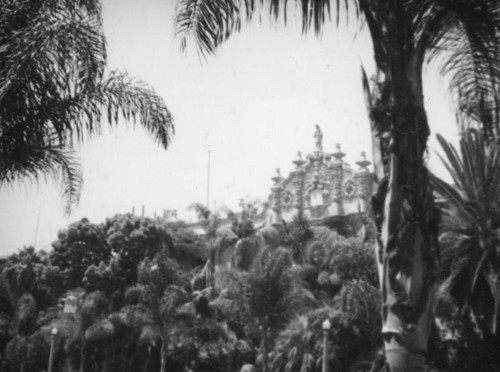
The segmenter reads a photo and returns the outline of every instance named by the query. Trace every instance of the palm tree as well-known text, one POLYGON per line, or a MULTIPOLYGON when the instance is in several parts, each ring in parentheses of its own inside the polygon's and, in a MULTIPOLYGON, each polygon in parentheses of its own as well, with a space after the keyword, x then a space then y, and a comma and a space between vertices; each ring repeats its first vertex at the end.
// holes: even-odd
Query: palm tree
POLYGON ((314 330, 307 315, 301 315, 290 322, 284 330, 280 333, 276 343, 276 347, 271 359, 271 367, 273 371, 284 371, 288 372, 301 371, 319 371, 322 359, 321 357, 322 345, 321 332, 319 328, 314 330))
POLYGON ((260 332, 262 364, 262 371, 268 371, 268 354, 272 349, 271 343, 273 339, 273 335, 283 327, 297 308, 290 305, 294 294, 293 281, 289 269, 291 266, 292 261, 287 251, 281 249, 272 253, 265 248, 256 258, 253 263, 247 282, 248 286, 248 304, 250 313, 256 320, 260 332))
POLYGON ((362 280, 351 280, 346 283, 341 292, 335 299, 294 318, 280 334, 277 340, 275 350, 272 354, 272 370, 281 372, 320 371, 322 363, 322 324, 325 319, 330 319, 332 326, 329 336, 330 347, 332 351, 329 357, 330 370, 362 370, 353 368, 356 364, 367 364, 380 346, 381 341, 379 330, 380 318, 375 315, 379 307, 378 297, 379 293, 372 285, 362 280))
POLYGON ((494 335, 498 333, 498 320, 500 313, 500 267, 499 263, 500 251, 500 145, 486 139, 482 133, 476 130, 469 130, 461 138, 459 151, 442 137, 437 136, 445 154, 444 163, 453 180, 453 186, 435 177, 433 183, 437 191, 444 199, 444 215, 442 227, 443 232, 441 236, 444 274, 444 279, 441 290, 449 293, 463 308, 472 310, 483 334, 494 335))
POLYGON ((233 232, 228 228, 221 228, 222 223, 223 221, 218 211, 213 211, 203 204, 198 202, 189 205, 188 209, 195 212, 200 223, 205 231, 207 238, 206 242, 208 254, 208 258, 201 271, 193 278, 192 283, 193 289, 202 289, 213 285, 214 278, 215 266, 220 263, 220 259, 221 251, 234 240, 237 239, 233 232))
POLYGON ((205 230, 208 237, 211 239, 215 238, 217 229, 221 226, 221 218, 218 212, 211 211, 207 206, 201 203, 197 202, 190 205, 188 209, 195 212, 199 221, 205 230))
POLYGON ((138 267, 138 283, 144 285, 145 291, 142 301, 143 305, 147 308, 151 315, 153 321, 151 330, 161 342, 161 361, 160 372, 167 372, 167 356, 169 340, 169 328, 174 317, 175 317, 178 307, 191 300, 182 284, 186 284, 180 279, 179 267, 176 261, 171 259, 166 256, 166 252, 160 252, 154 260, 145 259, 138 267))
POLYGON ((82 299, 76 314, 78 321, 78 331, 74 340, 80 347, 80 372, 85 372, 88 368, 87 366, 89 362, 89 343, 98 339, 97 333, 113 333, 109 329, 113 325, 106 324, 107 327, 103 326, 105 324, 101 321, 109 310, 109 301, 104 294, 98 291, 96 291, 85 295, 82 299))
POLYGON ((301 209, 298 214, 294 216, 290 224, 283 221, 283 228, 284 232, 281 243, 287 246, 291 246, 294 252, 294 258, 299 262, 304 263, 308 263, 308 259, 306 251, 307 242, 313 237, 313 233, 311 229, 311 223, 304 214, 303 214, 301 209))
MULTIPOLYGON (((422 74, 423 64, 433 58, 441 63, 443 73, 449 77, 450 89, 458 107, 467 107, 469 112, 475 112, 481 101, 490 101, 499 82, 498 53, 500 19, 499 2, 491 0, 389 0, 384 2, 363 0, 303 0, 299 3, 304 33, 312 28, 319 34, 333 7, 338 18, 343 9, 355 8, 354 12, 347 10, 345 14, 353 14, 367 25, 372 38, 377 71, 374 82, 371 86, 363 73, 363 83, 372 128, 373 156, 375 172, 380 184, 373 206, 379 234, 378 245, 379 269, 381 273, 383 332, 386 342, 386 356, 392 371, 423 370, 431 322, 430 309, 433 287, 426 278, 433 265, 437 245, 436 212, 429 186, 429 178, 424 159, 429 130, 424 104, 422 74)), ((177 29, 184 47, 188 37, 194 37, 203 54, 210 54, 234 32, 239 30, 242 20, 251 18, 258 9, 266 9, 274 18, 287 17, 289 1, 265 0, 180 0, 177 15, 177 29)))
POLYGON ((116 124, 121 120, 138 121, 155 139, 162 147, 167 148, 173 134, 173 119, 163 100, 146 84, 130 77, 126 73, 115 71, 106 74, 106 55, 101 16, 100 0, 88 0, 75 2, 69 0, 27 1, 6 0, 0 12, 0 187, 11 184, 16 180, 27 177, 37 181, 40 177, 49 176, 61 181, 68 211, 78 200, 82 180, 79 164, 73 148, 74 141, 82 141, 101 132, 103 123, 116 124))
POLYGON ((92 343, 94 355, 97 348, 102 354, 102 372, 118 370, 125 371, 138 370, 139 366, 143 367, 143 371, 151 371, 151 350, 160 338, 151 313, 140 301, 145 294, 145 286, 133 286, 126 289, 125 296, 125 302, 122 308, 102 318, 96 320, 85 332, 87 342, 92 343), (142 351, 147 351, 146 355, 142 355, 142 351))

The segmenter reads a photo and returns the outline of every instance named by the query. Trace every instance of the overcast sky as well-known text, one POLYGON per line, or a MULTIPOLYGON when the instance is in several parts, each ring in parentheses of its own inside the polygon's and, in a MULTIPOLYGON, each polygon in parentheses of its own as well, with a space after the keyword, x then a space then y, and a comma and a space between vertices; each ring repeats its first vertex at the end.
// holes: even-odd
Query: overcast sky
MULTIPOLYGON (((208 148, 211 148, 210 206, 236 208, 240 198, 265 200, 269 193, 275 168, 280 168, 287 175, 298 150, 306 154, 314 149, 314 124, 319 124, 324 132, 323 145, 325 151, 334 151, 335 144, 340 143, 350 162, 359 161, 361 151, 366 151, 371 159, 370 134, 361 88, 360 63, 373 72, 371 45, 366 31, 356 33, 340 31, 333 26, 327 26, 321 39, 301 35, 299 22, 291 21, 287 28, 255 23, 247 27, 223 46, 216 55, 203 62, 193 53, 181 53, 173 31, 174 0, 104 0, 104 18, 110 69, 122 69, 151 84, 165 100, 175 119, 176 133, 172 146, 166 151, 159 148, 141 129, 125 125, 83 145, 81 151, 84 180, 81 202, 71 216, 65 217, 59 189, 52 181, 38 185, 20 184, 0 191, 0 256, 36 242, 37 248, 48 248, 57 235, 58 230, 83 217, 97 223, 114 214, 140 210, 143 204, 149 217, 166 209, 178 209, 180 216, 191 217, 185 210, 190 203, 206 201, 208 148)), ((454 131, 454 124, 439 81, 431 71, 426 81, 426 102, 433 135, 437 132, 450 136, 454 131)))

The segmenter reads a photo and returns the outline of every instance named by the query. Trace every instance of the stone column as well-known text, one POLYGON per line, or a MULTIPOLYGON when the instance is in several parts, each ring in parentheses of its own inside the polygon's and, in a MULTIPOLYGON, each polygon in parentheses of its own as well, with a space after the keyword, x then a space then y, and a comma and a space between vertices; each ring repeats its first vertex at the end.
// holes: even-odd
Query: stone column
POLYGON ((337 151, 331 155, 335 158, 334 163, 334 169, 338 170, 337 178, 334 182, 334 186, 336 201, 338 205, 338 215, 344 215, 344 210, 343 201, 344 195, 343 191, 344 181, 344 161, 342 160, 345 155, 341 150, 340 144, 336 144, 337 151))
POLYGON ((358 192, 358 196, 361 202, 361 212, 366 212, 373 190, 373 176, 367 167, 372 163, 366 159, 366 153, 362 151, 361 156, 361 160, 355 163, 361 168, 356 172, 354 177, 356 184, 358 192))

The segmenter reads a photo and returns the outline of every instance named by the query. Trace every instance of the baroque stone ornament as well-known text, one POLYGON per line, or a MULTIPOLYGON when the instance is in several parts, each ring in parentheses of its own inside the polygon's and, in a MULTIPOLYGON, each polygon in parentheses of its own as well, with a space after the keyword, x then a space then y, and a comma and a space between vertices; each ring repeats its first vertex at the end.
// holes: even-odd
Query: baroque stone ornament
POLYGON ((287 210, 291 209, 294 205, 295 198, 293 194, 289 191, 287 190, 282 193, 281 200, 282 208, 286 210, 287 210))
POLYGON ((319 125, 315 125, 313 150, 307 154, 297 153, 297 157, 292 161, 294 168, 288 175, 283 178, 279 172, 272 178, 274 182, 270 199, 272 209, 275 213, 267 220, 277 224, 276 221, 291 220, 295 213, 314 219, 327 221, 330 217, 347 215, 365 212, 369 206, 368 201, 374 189, 374 178, 368 167, 370 163, 363 152, 360 161, 356 162, 360 169, 355 170, 344 159, 346 155, 339 144, 335 145, 335 149, 332 153, 323 151, 323 133, 319 125))
POLYGON ((344 183, 344 197, 349 200, 351 200, 357 197, 357 187, 355 183, 351 178, 344 183))

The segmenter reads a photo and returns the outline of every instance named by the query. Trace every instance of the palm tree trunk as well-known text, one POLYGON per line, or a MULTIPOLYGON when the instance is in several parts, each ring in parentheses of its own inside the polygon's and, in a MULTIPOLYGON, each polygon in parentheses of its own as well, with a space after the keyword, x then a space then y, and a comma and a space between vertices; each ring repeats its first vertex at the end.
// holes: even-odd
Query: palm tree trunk
POLYGON ((110 346, 104 346, 105 348, 104 353, 104 357, 102 363, 102 372, 110 372, 111 370, 111 357, 112 353, 110 349, 110 346))
POLYGON ((127 365, 127 361, 129 357, 129 355, 127 351, 127 346, 122 343, 119 348, 119 357, 118 362, 117 364, 119 368, 117 369, 120 371, 124 371, 124 372, 128 371, 127 365))
POLYGON ((151 355, 151 345, 148 345, 147 348, 147 355, 144 368, 144 372, 146 372, 148 371, 151 355))
POLYGON ((394 86, 389 73, 378 70, 374 80, 374 85, 370 89, 366 76, 363 77, 366 102, 371 122, 375 174, 380 183, 378 195, 373 199, 373 209, 378 230, 380 234, 376 253, 383 298, 383 331, 385 342, 387 364, 391 365, 391 371, 423 371, 425 366, 425 357, 432 318, 431 308, 432 290, 428 290, 424 278, 428 271, 428 257, 433 244, 432 213, 432 196, 429 192, 427 174, 423 162, 427 125, 422 100, 418 99, 419 94, 405 93, 406 97, 417 97, 416 101, 407 103, 410 107, 403 110, 404 119, 391 124, 387 121, 395 116, 393 100, 394 86), (389 148, 388 137, 392 137, 393 145, 389 148), (388 133, 391 127, 398 129, 388 133))
POLYGON ((167 355, 168 347, 166 339, 166 337, 162 337, 161 356, 161 363, 160 372, 166 372, 167 360, 167 355))
POLYGON ((380 182, 388 172, 388 163, 389 141, 391 125, 392 103, 390 80, 387 74, 381 68, 377 68, 376 72, 372 80, 374 84, 370 85, 369 80, 363 67, 362 68, 362 82, 366 106, 370 125, 372 144, 372 160, 376 179, 380 182))
MULTIPOLYGON (((435 210, 429 186, 428 173, 424 163, 424 154, 429 131, 424 106, 422 86, 422 52, 413 48, 411 20, 407 19, 399 0, 392 0, 384 10, 387 21, 385 25, 370 23, 369 14, 367 18, 375 45, 383 44, 389 47, 385 52, 376 56, 378 71, 375 88, 370 95, 366 95, 372 126, 375 172, 380 183, 378 192, 373 201, 373 208, 379 233, 377 259, 382 292, 382 303, 383 333, 387 362, 392 372, 424 371, 427 346, 432 318, 431 309, 432 285, 429 281, 429 274, 437 242, 435 210)), ((368 82, 365 76, 364 85, 368 82)))
POLYGON ((268 354, 267 335, 268 331, 266 326, 263 330, 263 336, 261 345, 262 355, 262 372, 267 372, 268 360, 268 354))
POLYGON ((81 347, 80 364, 80 371, 78 372, 85 372, 85 367, 86 349, 86 345, 84 341, 83 340, 82 349, 81 347))
MULTIPOLYGON (((409 181, 408 174, 402 175, 400 163, 404 163, 398 155, 393 155, 391 163, 391 177, 388 188, 384 212, 386 217, 383 225, 382 236, 384 252, 382 268, 383 322, 383 331, 386 353, 386 358, 392 372, 405 371, 425 371, 425 359, 432 318, 431 307, 432 292, 425 278, 428 271, 428 265, 425 257, 430 249, 429 238, 429 232, 423 224, 427 211, 423 210, 429 205, 422 200, 422 208, 415 211, 415 205, 410 203, 413 196, 408 194, 409 181), (417 213, 423 213, 423 221, 417 221, 417 213)), ((420 179, 416 174, 414 180, 420 179)), ((420 183, 425 184, 425 180, 420 183)))

